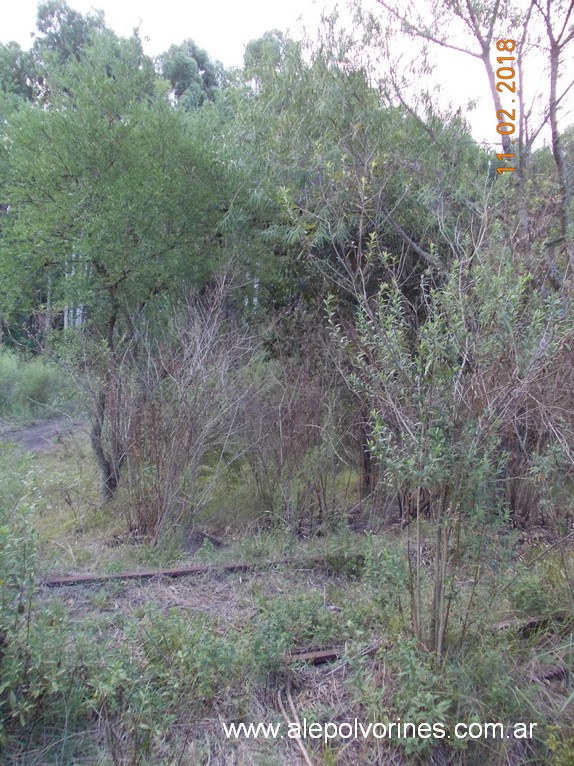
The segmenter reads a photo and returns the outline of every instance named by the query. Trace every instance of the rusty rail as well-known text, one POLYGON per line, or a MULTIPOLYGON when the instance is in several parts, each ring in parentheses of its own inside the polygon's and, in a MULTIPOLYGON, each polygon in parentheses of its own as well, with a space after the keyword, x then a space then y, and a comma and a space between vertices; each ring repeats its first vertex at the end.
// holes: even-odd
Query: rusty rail
POLYGON ((315 566, 325 563, 324 558, 313 558, 305 560, 297 561, 290 559, 285 559, 257 562, 234 562, 205 565, 195 564, 182 567, 158 569, 146 569, 115 573, 83 573, 50 577, 40 580, 39 584, 46 587, 59 587, 122 580, 149 579, 160 576, 172 578, 186 576, 222 572, 248 571, 287 564, 297 566, 315 566))

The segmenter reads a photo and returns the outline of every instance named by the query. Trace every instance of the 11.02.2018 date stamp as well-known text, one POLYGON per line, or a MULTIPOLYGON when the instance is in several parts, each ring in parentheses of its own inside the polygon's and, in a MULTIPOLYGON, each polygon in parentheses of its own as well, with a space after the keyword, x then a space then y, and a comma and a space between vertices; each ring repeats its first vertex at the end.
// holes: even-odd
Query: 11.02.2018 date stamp
MULTIPOLYGON (((513 94, 516 94, 516 86, 514 61, 516 61, 516 56, 497 56, 497 62, 500 65, 496 72, 497 81, 496 90, 501 93, 508 91, 513 94)), ((498 120, 497 131, 501 136, 509 136, 515 133, 516 127, 515 123, 516 117, 516 109, 513 108, 509 111, 503 109, 497 110, 496 115, 498 120)), ((516 44, 514 40, 508 39, 502 39, 497 41, 496 47, 499 52, 515 53, 516 44)), ((516 153, 503 153, 496 155, 500 161, 513 159, 516 153)), ((506 172, 514 172, 515 168, 509 166, 497 167, 497 171, 500 175, 506 172)), ((513 105, 516 101, 513 97, 512 101, 513 105)))

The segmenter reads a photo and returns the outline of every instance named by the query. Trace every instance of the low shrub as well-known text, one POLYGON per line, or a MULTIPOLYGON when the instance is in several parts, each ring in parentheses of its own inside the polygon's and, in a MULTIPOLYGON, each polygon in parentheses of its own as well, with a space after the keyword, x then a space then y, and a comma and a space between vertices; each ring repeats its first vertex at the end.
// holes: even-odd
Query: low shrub
POLYGON ((253 654, 256 659, 257 666, 267 672, 278 672, 282 664, 282 660, 286 652, 337 646, 343 641, 359 635, 362 628, 364 614, 359 614, 356 623, 352 611, 326 603, 324 595, 319 594, 300 594, 291 598, 280 597, 272 599, 261 597, 257 599, 260 612, 253 635, 253 654))
POLYGON ((568 610, 571 604, 571 595, 562 559, 558 553, 544 555, 531 565, 522 564, 518 570, 509 590, 509 597, 516 613, 524 617, 543 616, 550 616, 556 612, 568 610))

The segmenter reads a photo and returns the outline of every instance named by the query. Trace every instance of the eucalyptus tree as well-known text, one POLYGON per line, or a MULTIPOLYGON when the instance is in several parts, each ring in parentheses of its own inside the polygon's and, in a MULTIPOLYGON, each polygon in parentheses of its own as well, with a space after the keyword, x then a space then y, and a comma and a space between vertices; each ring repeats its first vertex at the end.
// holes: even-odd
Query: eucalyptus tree
POLYGON ((246 76, 256 78, 264 76, 267 71, 273 70, 278 71, 284 58, 289 42, 280 30, 272 30, 265 33, 259 38, 250 41, 245 48, 244 59, 244 72, 246 76))
POLYGON ((35 68, 34 59, 31 53, 21 48, 18 43, 12 41, 5 44, 0 42, 0 91, 4 94, 27 100, 32 100, 34 96, 33 80, 35 68))
POLYGON ((215 160, 213 115, 209 110, 189 115, 172 107, 166 83, 157 77, 152 62, 143 55, 139 37, 124 40, 105 33, 62 66, 52 65, 47 82, 51 96, 48 104, 35 103, 10 117, 6 128, 4 193, 11 203, 0 245, 0 272, 2 276, 2 303, 7 311, 45 312, 48 294, 54 314, 68 306, 82 306, 82 337, 92 350, 82 355, 89 368, 99 359, 100 381, 94 389, 92 442, 102 475, 102 492, 109 497, 118 483, 122 452, 109 417, 114 378, 125 346, 137 337, 138 316, 149 316, 168 297, 182 292, 188 286, 204 286, 220 262, 224 243, 217 226, 226 204, 225 178, 215 160))
POLYGON ((222 65, 212 61, 208 53, 200 47, 191 39, 187 39, 179 45, 172 45, 165 53, 158 57, 159 70, 162 76, 171 83, 173 96, 176 102, 184 108, 188 110, 194 109, 200 106, 207 100, 213 101, 216 92, 223 78, 222 65))
POLYGON ((17 99, 32 101, 38 98, 49 99, 46 82, 47 69, 51 62, 62 64, 73 58, 78 60, 83 49, 95 35, 105 33, 111 34, 105 24, 103 12, 99 11, 84 15, 73 9, 63 0, 47 0, 38 5, 36 20, 36 30, 30 33, 34 40, 30 50, 24 49, 15 41, 0 44, 0 91, 3 106, 2 110, 8 108, 9 104, 18 105, 17 99))
POLYGON ((44 61, 50 54, 54 55, 59 63, 64 64, 71 59, 79 59, 83 49, 93 38, 97 34, 107 30, 105 23, 103 11, 93 11, 85 15, 69 6, 66 0, 46 0, 38 4, 36 19, 36 26, 37 30, 33 46, 33 52, 40 61, 44 61))

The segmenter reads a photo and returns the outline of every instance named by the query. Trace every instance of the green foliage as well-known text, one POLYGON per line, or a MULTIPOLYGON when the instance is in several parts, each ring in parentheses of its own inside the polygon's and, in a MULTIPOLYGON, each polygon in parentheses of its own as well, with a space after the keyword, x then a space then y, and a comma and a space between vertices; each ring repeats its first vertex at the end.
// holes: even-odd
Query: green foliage
POLYGON ((401 552, 390 546, 385 546, 377 549, 372 540, 365 550, 364 574, 363 579, 364 583, 370 587, 374 603, 386 622, 389 633, 397 632, 406 627, 405 618, 408 608, 407 592, 405 586, 408 581, 408 564, 401 552))
POLYGON ((365 568, 365 555, 352 549, 350 545, 350 540, 336 538, 334 544, 324 546, 323 551, 323 556, 326 567, 330 573, 347 575, 352 578, 361 578, 365 568))
POLYGON ((547 745, 552 755, 550 763, 554 766, 569 766, 572 762, 574 758, 574 736, 567 734, 560 726, 550 726, 549 733, 547 741, 547 745))
POLYGON ((541 557, 532 564, 525 563, 521 564, 511 582, 509 590, 509 597, 513 608, 519 615, 527 617, 550 616, 569 610, 572 596, 564 566, 564 561, 559 554, 546 553, 542 550, 534 548, 534 553, 541 557))
POLYGON ((34 607, 37 551, 36 538, 31 521, 31 509, 25 507, 22 501, 24 486, 22 480, 28 477, 28 460, 3 446, 1 453, 3 472, 0 478, 0 745, 4 744, 10 731, 24 729, 53 706, 55 720, 61 726, 66 716, 71 726, 77 714, 76 686, 73 675, 68 675, 69 668, 66 660, 65 621, 62 609, 46 608, 38 614, 34 607), (68 711, 59 719, 59 714, 64 708, 68 711))
POLYGON ((469 219, 467 199, 478 200, 483 193, 476 176, 485 177, 487 159, 472 142, 462 121, 449 115, 430 131, 406 109, 391 102, 363 62, 359 45, 334 17, 324 21, 317 42, 306 46, 272 31, 247 46, 244 76, 255 80, 256 99, 248 88, 228 132, 237 152, 235 163, 250 166, 251 204, 256 221, 261 220, 261 241, 278 254, 289 255, 283 266, 284 274, 274 281, 299 296, 306 294, 302 285, 310 286, 310 293, 324 293, 326 287, 346 300, 357 291, 372 294, 384 273, 378 258, 384 251, 405 252, 404 270, 419 270, 421 263, 415 251, 430 263, 444 263, 448 257, 450 236, 469 219), (439 206, 445 217, 439 228, 432 211, 439 206), (429 142, 429 131, 435 140, 429 142))
POLYGON ((5 644, 1 661, 2 679, 0 683, 0 712, 4 735, 20 730, 24 731, 36 722, 44 719, 61 729, 67 725, 72 727, 80 725, 84 716, 82 687, 77 668, 70 660, 65 642, 71 637, 62 609, 47 609, 42 615, 31 617, 32 605, 29 601, 21 612, 20 622, 5 632, 5 644))
MULTIPOLYGON (((501 477, 516 471, 516 455, 507 451, 514 445, 508 433, 523 433, 527 391, 544 400, 548 365, 558 370, 560 353, 572 331, 572 315, 558 298, 544 298, 530 289, 530 276, 521 274, 509 263, 495 267, 488 256, 472 264, 458 259, 441 281, 433 286, 430 273, 421 278, 419 298, 424 321, 414 322, 410 301, 399 283, 391 281, 380 286, 376 302, 361 300, 357 321, 358 340, 353 343, 342 329, 332 301, 326 302, 334 335, 339 344, 342 366, 350 365, 349 382, 370 403, 372 423, 371 453, 377 459, 387 489, 405 498, 415 519, 414 561, 409 559, 409 589, 415 636, 426 643, 426 619, 430 630, 429 645, 442 654, 451 607, 458 591, 454 573, 461 560, 463 539, 483 536, 487 524, 492 525, 510 498, 501 492, 501 477), (426 500, 430 515, 436 520, 434 552, 434 585, 428 619, 423 616, 424 573, 421 564, 421 506, 426 500)), ((561 413, 550 397, 542 418, 539 411, 532 414, 527 438, 542 444, 563 443, 549 422, 553 417, 558 428, 570 432, 565 393, 564 408, 561 413)), ((465 549, 481 561, 480 545, 465 549)))
MULTIPOLYGON (((472 279, 460 303, 458 280, 465 266, 458 262, 442 287, 430 289, 427 305, 428 317, 414 336, 404 297, 396 285, 382 285, 375 314, 365 308, 358 317, 361 346, 352 381, 358 389, 367 391, 385 408, 374 412, 374 434, 372 447, 391 483, 391 476, 412 478, 416 485, 441 487, 448 476, 464 478, 455 491, 465 495, 450 500, 469 509, 484 501, 484 488, 492 462, 499 446, 497 432, 500 417, 495 409, 487 408, 483 416, 461 418, 462 412, 470 414, 476 405, 465 393, 471 379, 490 372, 492 363, 507 364, 507 351, 514 350, 517 375, 526 375, 533 364, 539 363, 540 343, 547 327, 557 320, 554 306, 542 307, 534 295, 527 304, 527 279, 514 274, 508 268, 495 277, 487 263, 475 267, 472 279), (474 322, 475 332, 469 336, 467 326, 474 322), (389 412, 395 413, 391 419, 384 416, 389 412)), ((346 337, 339 336, 340 343, 345 347, 346 337)))
POLYGON ((138 311, 185 281, 203 285, 218 261, 219 245, 211 240, 217 222, 222 184, 214 173, 207 126, 172 109, 162 84, 155 76, 151 62, 142 55, 140 41, 101 37, 83 51, 82 59, 51 70, 51 107, 31 106, 10 120, 5 194, 11 202, 11 214, 7 216, 0 267, 12 286, 4 293, 8 305, 32 309, 39 293, 46 296, 50 288, 53 306, 84 306, 88 323, 105 338, 119 315, 130 322, 138 311))
POLYGON ((8 43, 0 43, 0 93, 11 95, 26 100, 31 100, 34 94, 31 82, 34 65, 33 59, 30 53, 22 49, 18 43, 13 41, 8 43))
MULTIPOLYGON (((394 539, 373 537, 363 542, 349 534, 308 546, 317 555, 324 549, 334 562, 351 563, 362 553, 363 581, 338 577, 320 593, 290 586, 296 579, 287 567, 280 577, 291 591, 270 598, 261 594, 262 571, 253 580, 260 589, 253 609, 218 620, 195 608, 172 610, 145 603, 128 616, 116 607, 133 601, 121 583, 105 592, 89 591, 90 614, 82 590, 42 598, 30 612, 11 610, 22 626, 5 652, 1 678, 16 691, 2 699, 10 757, 15 760, 19 741, 30 750, 42 746, 46 763, 87 761, 98 745, 83 740, 81 732, 106 733, 107 745, 100 744, 100 758, 137 763, 160 763, 162 758, 177 757, 184 745, 177 739, 181 725, 199 726, 217 712, 225 719, 259 719, 258 699, 277 679, 272 676, 286 669, 285 654, 299 650, 345 645, 347 670, 335 674, 340 701, 318 711, 315 696, 305 697, 304 709, 296 700, 299 715, 311 720, 339 720, 339 716, 357 715, 360 720, 440 723, 533 720, 542 727, 552 716, 548 704, 559 705, 568 698, 568 688, 556 702, 550 686, 533 684, 530 651, 536 663, 538 650, 531 641, 518 643, 515 635, 485 630, 485 621, 479 623, 471 640, 459 649, 453 641, 441 665, 419 645, 405 640, 405 585, 407 566, 394 539), (545 702, 536 706, 536 693, 544 693, 545 702)), ((16 502, 29 466, 15 462, 8 454, 2 456, 5 469, 5 496, 16 502)), ((432 762, 436 740, 405 740, 392 744, 405 752, 400 757, 432 762)), ((492 743, 463 744, 448 741, 448 748, 464 747, 469 763, 483 763, 492 755, 492 743)), ((552 747, 566 758, 568 710, 564 708, 552 747)), ((560 648, 545 637, 541 637, 543 647, 554 664, 560 648)), ((291 666, 288 672, 302 679, 323 671, 291 666)), ((161 586, 154 593, 172 598, 173 588, 161 586)), ((309 576, 323 583, 326 573, 318 571, 309 576)), ((287 545, 275 534, 269 545, 287 545)), ((14 566, 22 564, 21 552, 12 556, 14 566)), ((280 574, 273 573, 271 581, 276 590, 280 574)), ((372 743, 363 744, 373 759, 372 743)), ((566 663, 571 648, 563 648, 566 663)), ((296 555, 291 540, 290 555, 296 555)))
POLYGON ((82 332, 83 344, 78 359, 83 372, 90 372, 91 411, 94 428, 92 441, 102 476, 102 494, 109 500, 119 482, 122 453, 112 411, 117 398, 120 358, 135 346, 144 347, 143 333, 150 318, 158 328, 178 299, 190 288, 203 290, 221 267, 226 254, 226 237, 217 229, 229 200, 227 179, 215 159, 217 112, 205 109, 189 115, 173 108, 165 81, 158 78, 136 35, 127 41, 102 33, 81 48, 81 56, 71 56, 63 63, 51 62, 48 73, 49 103, 36 102, 10 116, 1 160, 7 171, 3 179, 3 193, 11 203, 0 240, 0 268, 3 320, 9 327, 19 324, 22 314, 42 316, 42 326, 49 328, 63 319, 64 326, 82 332))
POLYGON ((1 456, 4 470, 0 480, 0 746, 27 731, 33 738, 35 727, 58 731, 84 729, 94 713, 109 725, 125 732, 133 752, 142 754, 150 750, 152 741, 165 735, 185 700, 186 714, 197 715, 240 683, 249 667, 249 661, 236 637, 219 636, 216 624, 194 615, 164 614, 153 607, 145 608, 142 619, 86 620, 78 623, 68 619, 65 602, 57 597, 42 602, 40 609, 35 605, 36 561, 35 538, 28 512, 16 510, 22 494, 22 476, 27 474, 26 460, 5 448, 1 456), (112 639, 118 628, 125 632, 125 639, 118 645, 112 639))
MULTIPOLYGON (((510 187, 469 133, 463 118, 408 81, 430 74, 426 50, 410 72, 400 72, 390 54, 397 28, 365 27, 358 11, 350 31, 334 16, 324 21, 316 41, 298 43, 275 29, 247 45, 244 71, 228 78, 191 39, 171 48, 155 63, 145 56, 140 38, 119 39, 105 27, 102 14, 82 15, 60 0, 48 0, 38 8, 38 33, 30 55, 15 44, 0 45, 0 293, 2 330, 16 345, 44 341, 83 376, 92 398, 92 444, 105 478, 128 482, 119 499, 132 532, 152 538, 204 508, 220 527, 272 526, 219 555, 205 546, 200 556, 210 560, 242 550, 251 557, 295 556, 302 547, 322 554, 333 583, 318 592, 256 597, 254 614, 219 622, 194 609, 176 613, 147 605, 131 616, 121 615, 108 591, 89 595, 90 608, 104 612, 90 619, 75 598, 35 601, 35 544, 30 517, 53 526, 51 496, 12 451, 2 449, 0 485, 0 738, 42 759, 70 763, 95 759, 68 753, 60 742, 97 727, 113 764, 200 760, 197 752, 170 754, 180 724, 243 709, 246 687, 283 670, 290 651, 345 644, 356 706, 381 721, 536 720, 557 724, 518 756, 505 741, 496 745, 410 740, 400 743, 399 761, 514 762, 517 756, 563 766, 572 760, 570 672, 572 649, 566 620, 551 619, 571 612, 570 554, 558 540, 570 534, 572 507, 573 318, 567 267, 571 247, 568 214, 571 129, 561 141, 552 115, 553 147, 527 155, 538 129, 524 112, 515 180, 510 187), (372 460, 372 508, 402 507, 404 530, 381 541, 333 531, 358 520, 364 506, 357 475, 372 460), (202 311, 223 317, 221 335, 193 322, 177 337, 174 307, 190 287, 203 294, 202 311), (516 527, 541 524, 557 537, 552 552, 537 548, 517 564, 516 536, 505 534, 511 518, 516 527), (215 304, 209 288, 219 267, 231 256, 242 287, 215 304), (539 631, 527 637, 489 627, 511 616, 542 616, 539 631), (259 355, 246 335, 233 347, 232 320, 263 324, 265 346, 259 355), (319 326, 327 293, 331 346, 319 326)), ((0 417, 31 417, 61 407, 66 386, 50 364, 4 351, 0 354, 0 417)), ((385 7, 406 33, 441 38, 449 12, 464 44, 464 23, 492 37, 506 21, 517 31, 524 15, 493 17, 498 3, 437 3, 434 20, 385 7)), ((60 492, 73 512, 73 533, 87 528, 72 499, 84 479, 52 468, 50 492, 60 492)), ((167 549, 145 554, 158 565, 167 549)), ((69 540, 70 562, 82 565, 69 540)))
POLYGON ((251 637, 252 653, 256 672, 276 673, 280 671, 288 654, 292 652, 341 646, 344 641, 360 641, 371 635, 373 629, 380 629, 380 623, 370 601, 358 594, 349 596, 342 591, 335 590, 329 594, 301 593, 286 597, 268 599, 258 595, 255 600, 259 611, 251 637))
POLYGON ((258 598, 258 605, 260 615, 253 636, 253 652, 263 670, 277 672, 281 666, 286 652, 297 649, 316 648, 340 642, 342 636, 340 632, 340 620, 337 613, 329 609, 321 596, 302 594, 297 597, 283 597, 271 599, 258 598))
POLYGON ((42 357, 27 358, 3 348, 0 352, 0 417, 22 419, 40 416, 45 417, 71 411, 74 407, 73 399, 75 392, 68 380, 62 381, 62 371, 42 357))
MULTIPOLYGON (((393 699, 393 705, 401 720, 412 722, 416 725, 425 722, 431 724, 448 720, 453 707, 452 691, 445 687, 445 677, 432 665, 432 661, 411 642, 398 644, 392 659, 398 672, 398 683, 393 699)), ((406 753, 423 753, 437 744, 435 739, 415 738, 402 741, 406 753)))
MULTIPOLYGON (((13 619, 2 632, 0 663, 0 744, 5 744, 8 733, 14 736, 28 728, 33 742, 34 727, 72 732, 86 728, 95 714, 109 733, 114 732, 135 759, 149 755, 166 736, 183 712, 186 720, 198 717, 233 690, 238 704, 242 697, 237 692, 250 668, 248 657, 236 639, 218 635, 216 625, 194 615, 163 614, 154 606, 145 607, 143 619, 111 625, 107 620, 87 621, 75 626, 67 617, 63 602, 57 599, 50 604, 44 604, 41 612, 17 610, 19 625, 13 619), (118 628, 125 632, 123 641, 117 645, 111 638, 118 628)), ((117 756, 113 737, 110 756, 117 756)))
POLYGON ((175 707, 185 701, 187 711, 196 714, 212 705, 213 701, 225 694, 227 690, 239 683, 247 669, 241 644, 227 637, 219 637, 216 624, 204 617, 188 614, 184 616, 174 610, 167 616, 150 605, 141 624, 136 627, 137 641, 141 650, 146 669, 146 680, 155 688, 162 690, 162 704, 175 707))
POLYGON ((84 49, 95 34, 101 33, 106 29, 102 11, 97 11, 84 16, 78 11, 69 6, 65 0, 45 0, 38 5, 37 11, 36 22, 38 33, 33 49, 35 54, 41 61, 53 55, 59 63, 65 63, 71 59, 79 59, 84 49))
POLYGON ((456 701, 456 720, 472 720, 485 721, 492 720, 507 721, 526 720, 530 717, 535 718, 537 713, 534 701, 534 690, 524 685, 519 666, 520 657, 518 648, 503 636, 494 636, 487 631, 477 631, 471 644, 462 652, 454 652, 449 656, 444 670, 456 701), (520 692, 517 696, 516 688, 520 688, 520 692))
POLYGON ((4 643, 9 643, 6 636, 5 631, 11 631, 16 632, 21 622, 26 619, 24 615, 33 591, 33 584, 35 553, 33 531, 25 515, 15 510, 9 513, 5 509, 3 497, 0 533, 0 565, 1 569, 0 588, 0 629, 4 636, 4 643))
POLYGON ((201 48, 191 39, 187 39, 180 46, 172 45, 166 53, 159 57, 158 61, 161 73, 164 78, 170 81, 173 95, 179 105, 188 110, 196 109, 207 100, 213 100, 219 83, 217 67, 210 59, 206 51, 201 48))
MULTIPOLYGON (((392 721, 417 725, 423 723, 449 725, 454 707, 454 690, 450 688, 447 676, 436 668, 428 654, 420 650, 414 642, 401 640, 392 649, 385 652, 384 663, 390 672, 389 676, 390 684, 378 684, 371 663, 360 658, 351 662, 352 674, 348 682, 355 690, 360 704, 367 714, 368 720, 381 722, 387 725, 392 721)), ((421 758, 423 763, 440 740, 424 737, 395 738, 393 742, 409 756, 421 758)))
MULTIPOLYGON (((24 726, 27 714, 35 704, 19 692, 22 686, 27 684, 30 666, 29 659, 30 642, 27 629, 35 583, 35 548, 34 533, 25 513, 17 509, 19 498, 14 481, 14 474, 10 469, 10 456, 4 448, 6 470, 0 483, 0 746, 5 739, 7 726, 10 720, 16 716, 24 726)), ((34 696, 38 690, 34 689, 31 700, 34 696)))
POLYGON ((259 78, 260 82, 265 80, 266 73, 271 72, 277 72, 281 65, 286 52, 286 48, 289 44, 282 32, 278 30, 267 31, 262 37, 251 41, 246 45, 244 57, 244 73, 246 77, 254 77, 259 78))

